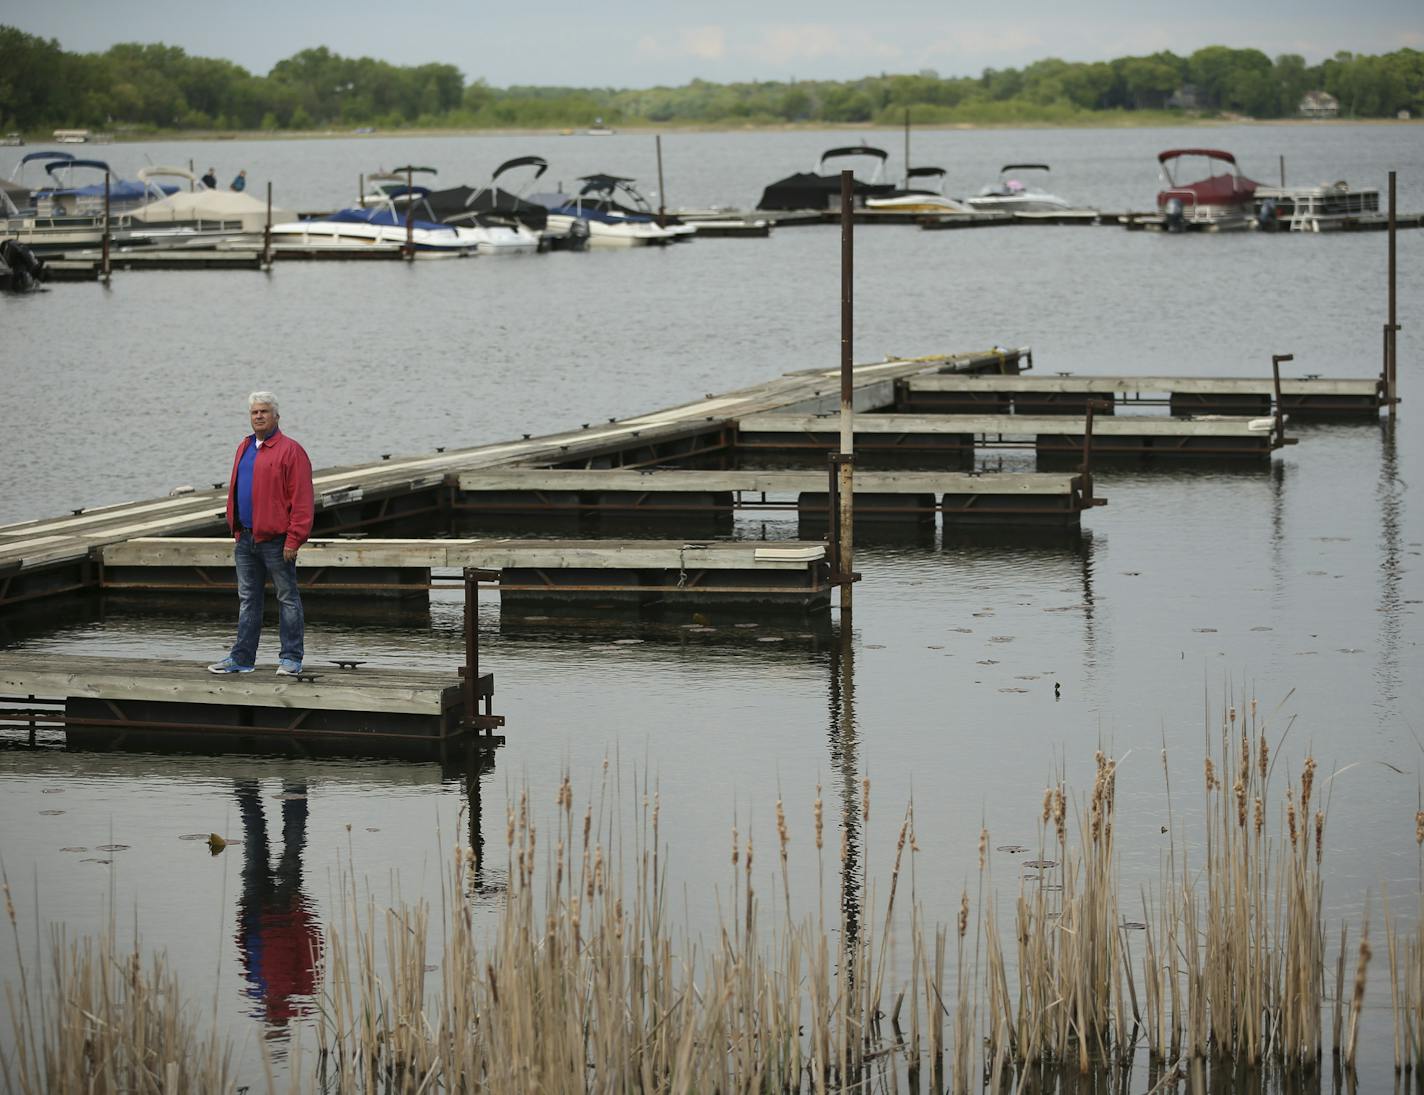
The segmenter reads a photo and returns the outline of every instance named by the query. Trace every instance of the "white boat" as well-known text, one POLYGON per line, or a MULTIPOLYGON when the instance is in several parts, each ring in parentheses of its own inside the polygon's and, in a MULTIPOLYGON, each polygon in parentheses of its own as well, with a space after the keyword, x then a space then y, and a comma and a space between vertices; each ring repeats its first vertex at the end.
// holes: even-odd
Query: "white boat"
POLYGON ((478 255, 483 237, 471 230, 413 218, 409 223, 390 203, 378 209, 351 208, 340 210, 327 216, 273 224, 271 235, 273 249, 279 251, 351 251, 380 250, 399 251, 409 246, 417 257, 460 257, 478 255))
POLYGON ((1342 180, 1313 187, 1279 187, 1257 186, 1254 193, 1257 226, 1266 230, 1285 228, 1291 231, 1324 231, 1338 229, 1360 221, 1377 222, 1380 218, 1380 196, 1377 188, 1352 188, 1342 180))
POLYGON ((380 175, 377 189, 367 193, 363 199, 363 206, 370 207, 386 202, 403 222, 407 209, 413 207, 418 218, 424 223, 436 224, 459 229, 463 238, 475 241, 480 254, 495 255, 532 253, 540 250, 540 236, 514 217, 506 217, 480 201, 483 190, 460 186, 438 191, 409 183, 415 172, 436 174, 436 168, 411 166, 380 175), (398 183, 391 183, 392 177, 405 180, 398 183))
POLYGON ((908 169, 904 188, 890 193, 866 198, 864 203, 868 209, 889 212, 925 214, 970 213, 974 211, 968 204, 943 194, 943 183, 946 173, 945 169, 937 167, 913 167, 908 169), (934 189, 913 186, 916 179, 934 179, 936 183, 934 189))
POLYGON ((663 245, 692 237, 696 231, 695 227, 680 222, 676 217, 665 216, 662 226, 646 199, 634 188, 632 179, 604 174, 597 174, 579 178, 584 185, 577 195, 558 193, 531 194, 528 200, 543 206, 549 211, 548 230, 561 233, 577 232, 576 222, 581 221, 586 229, 590 247, 617 247, 663 245))
POLYGON ((1026 171, 1050 171, 1049 165, 1040 163, 1006 164, 1000 169, 1000 181, 983 188, 977 196, 967 198, 966 202, 973 210, 983 212, 1040 213, 1070 210, 1075 208, 1062 198, 1024 183, 1015 173, 1026 171))
POLYGON ((592 125, 585 130, 586 135, 593 136, 606 136, 613 135, 615 131, 604 123, 602 117, 597 117, 592 125))

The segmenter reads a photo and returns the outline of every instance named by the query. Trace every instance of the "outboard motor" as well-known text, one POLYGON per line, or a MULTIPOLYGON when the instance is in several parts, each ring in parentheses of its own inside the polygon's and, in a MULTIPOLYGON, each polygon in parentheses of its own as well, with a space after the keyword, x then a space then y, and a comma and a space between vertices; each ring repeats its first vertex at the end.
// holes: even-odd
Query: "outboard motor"
POLYGON ((1184 204, 1180 198, 1173 197, 1168 199, 1164 207, 1164 224, 1167 231, 1172 232, 1182 232, 1185 227, 1185 217, 1184 204))
POLYGON ((14 240, 0 241, 0 270, 7 271, 7 276, 0 276, 0 286, 12 292, 27 292, 38 288, 41 283, 48 280, 48 271, 43 260, 36 257, 30 249, 14 240))
POLYGON ((1272 199, 1265 199, 1260 204, 1257 210, 1256 219, 1257 227, 1262 230, 1273 231, 1279 227, 1278 222, 1276 202, 1272 199))

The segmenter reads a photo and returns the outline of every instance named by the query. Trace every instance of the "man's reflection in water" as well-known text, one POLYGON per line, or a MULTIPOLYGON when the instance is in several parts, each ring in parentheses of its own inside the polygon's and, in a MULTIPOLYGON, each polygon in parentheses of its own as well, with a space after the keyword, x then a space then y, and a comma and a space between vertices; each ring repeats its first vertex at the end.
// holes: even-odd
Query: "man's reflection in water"
POLYGON ((301 856, 306 840, 307 802, 305 782, 285 782, 282 800, 282 854, 275 867, 271 865, 266 822, 258 781, 245 779, 234 782, 244 833, 244 860, 236 939, 242 959, 247 995, 261 1006, 254 1013, 269 1025, 269 1037, 280 1037, 291 1018, 307 1013, 315 993, 322 950, 321 930, 309 900, 301 891, 301 856))

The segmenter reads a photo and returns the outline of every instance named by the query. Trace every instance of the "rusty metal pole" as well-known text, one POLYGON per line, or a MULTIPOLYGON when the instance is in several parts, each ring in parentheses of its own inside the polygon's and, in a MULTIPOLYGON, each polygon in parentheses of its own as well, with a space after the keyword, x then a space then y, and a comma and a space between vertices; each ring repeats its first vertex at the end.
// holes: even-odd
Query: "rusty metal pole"
POLYGON ((101 266, 101 280, 107 283, 111 276, 111 261, 110 257, 111 241, 111 174, 106 170, 104 189, 104 224, 102 237, 101 266))
POLYGON ((465 662, 463 676, 464 711, 466 724, 471 726, 479 712, 479 656, 478 623, 478 570, 466 566, 463 571, 465 597, 464 620, 465 662))
POLYGON ((657 163, 659 200, 658 223, 659 227, 666 227, 666 214, 665 191, 661 142, 660 134, 655 136, 655 142, 657 163))
POLYGON ((408 166, 407 173, 407 183, 406 242, 404 252, 404 256, 407 261, 412 261, 414 257, 413 230, 413 220, 414 204, 412 191, 413 187, 413 171, 408 166))
POLYGON ((266 190, 266 219, 264 228, 263 261, 264 268, 270 269, 272 262, 271 240, 272 218, 272 185, 269 179, 266 190))
POLYGON ((905 189, 910 189, 910 128, 911 122, 910 109, 907 105, 904 116, 904 149, 905 189))
POLYGON ((1286 184, 1286 176, 1284 154, 1279 154, 1279 176, 1280 180, 1279 184, 1281 188, 1284 188, 1286 184))
POLYGON ((841 343, 840 366, 840 435, 838 473, 838 535, 839 557, 836 563, 841 579, 840 607, 843 614, 852 610, 853 538, 853 469, 854 463, 853 424, 853 217, 852 213, 854 176, 850 169, 841 171, 841 343))
POLYGON ((1392 169, 1389 173, 1388 198, 1388 325, 1386 339, 1386 356, 1385 367, 1388 414, 1390 418, 1396 417, 1397 389, 1397 333, 1400 328, 1397 323, 1396 298, 1397 257, 1396 248, 1397 225, 1396 220, 1396 172, 1392 169))
POLYGON ((1094 411, 1098 404, 1094 401, 1089 401, 1085 408, 1085 414, 1081 472, 1080 474, 1083 500, 1085 507, 1091 507, 1093 503, 1092 481, 1091 474, 1091 460, 1093 433, 1094 411))
POLYGON ((1275 431, 1278 445, 1285 445, 1285 420, 1282 405, 1282 397, 1280 375, 1280 365, 1285 362, 1293 361, 1293 354, 1272 355, 1275 431))

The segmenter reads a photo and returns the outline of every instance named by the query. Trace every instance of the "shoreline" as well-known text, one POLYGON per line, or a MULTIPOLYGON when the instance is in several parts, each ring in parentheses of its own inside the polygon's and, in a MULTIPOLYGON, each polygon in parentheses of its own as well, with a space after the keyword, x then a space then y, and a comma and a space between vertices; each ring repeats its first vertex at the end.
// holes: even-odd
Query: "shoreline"
MULTIPOLYGON (((229 131, 167 129, 117 133, 95 133, 85 144, 113 144, 152 141, 212 141, 375 139, 430 137, 587 137, 585 130, 566 127, 437 127, 284 130, 251 130, 229 131)), ((1141 118, 1104 112, 1103 116, 1088 116, 1080 120, 1060 121, 911 123, 915 131, 993 131, 1055 129, 1211 128, 1242 125, 1257 126, 1410 126, 1420 124, 1424 119, 1369 118, 1345 119, 1217 117, 1141 118)), ((832 132, 870 132, 898 129, 899 125, 868 123, 830 123, 791 122, 771 124, 626 124, 614 128, 612 135, 832 132)), ((25 147, 54 143, 52 138, 24 133, 25 147)))

